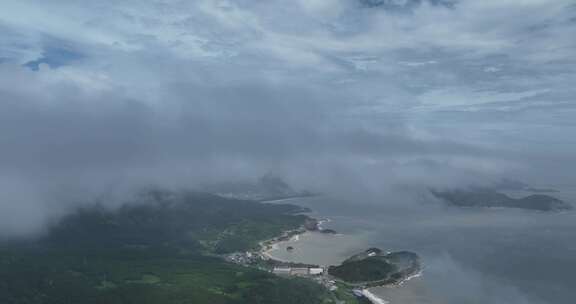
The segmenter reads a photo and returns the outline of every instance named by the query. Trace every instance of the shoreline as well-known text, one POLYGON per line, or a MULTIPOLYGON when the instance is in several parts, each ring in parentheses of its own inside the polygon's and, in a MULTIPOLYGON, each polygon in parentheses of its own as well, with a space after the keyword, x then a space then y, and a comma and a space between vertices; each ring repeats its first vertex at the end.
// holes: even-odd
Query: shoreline
MULTIPOLYGON (((291 230, 287 231, 281 236, 268 240, 262 242, 261 247, 259 251, 260 255, 268 259, 282 263, 301 263, 299 262, 287 261, 273 255, 271 252, 279 249, 279 244, 286 242, 296 242, 300 241, 300 236, 313 232, 322 233, 322 224, 333 221, 331 219, 325 218, 318 221, 318 230, 312 231, 308 230, 303 226, 296 230, 291 230), (283 239, 292 233, 295 233, 287 239, 283 239)), ((378 296, 370 291, 371 287, 367 287, 358 290, 362 296, 373 304, 391 304, 390 302, 378 296)), ((400 286, 412 279, 423 275, 421 270, 407 277, 393 286, 400 286)), ((326 270, 330 265, 318 265, 326 270)), ((391 287, 388 285, 383 285, 377 287, 391 287)))
MULTIPOLYGON (((300 237, 315 232, 323 234, 322 230, 326 230, 322 227, 323 224, 331 222, 332 220, 328 218, 318 219, 311 218, 317 221, 316 230, 312 230, 308 229, 303 225, 297 229, 285 231, 282 235, 277 237, 260 242, 260 249, 257 251, 262 255, 269 259, 281 262, 290 263, 296 263, 300 264, 302 262, 295 262, 287 261, 281 258, 274 256, 271 252, 279 249, 279 245, 284 242, 296 242, 300 241, 300 237), (288 238, 286 237, 291 236, 288 238)), ((318 265, 324 267, 330 265, 318 265)))
POLYGON ((364 297, 374 304, 390 304, 390 302, 377 296, 374 294, 368 289, 362 289, 361 292, 364 297))
POLYGON ((287 263, 292 263, 292 262, 284 260, 271 254, 271 251, 279 249, 279 244, 286 242, 293 241, 291 242, 296 242, 300 240, 300 236, 310 232, 308 231, 303 231, 291 230, 286 232, 285 231, 285 235, 262 242, 260 250, 258 252, 263 256, 271 260, 287 263), (288 237, 286 236, 295 231, 295 234, 291 236, 288 239, 278 240, 278 238, 288 237))
POLYGON ((421 268, 419 271, 413 274, 408 276, 401 281, 394 285, 398 286, 401 286, 411 280, 415 278, 421 277, 423 275, 423 271, 421 268))
MULTIPOLYGON (((309 219, 317 221, 315 229, 310 229, 304 224, 296 229, 286 231, 281 235, 277 237, 260 242, 260 247, 257 252, 264 259, 277 262, 279 265, 286 264, 284 265, 297 264, 302 265, 306 264, 296 261, 291 261, 275 256, 272 252, 280 249, 280 245, 284 242, 299 242, 301 236, 314 232, 322 234, 324 230, 331 231, 336 235, 342 235, 330 229, 326 229, 322 226, 333 221, 332 219, 324 217, 320 219, 309 217, 309 219)), ((410 274, 400 281, 393 284, 386 284, 375 286, 366 285, 357 289, 349 285, 350 292, 354 294, 353 290, 355 290, 365 299, 374 304, 392 304, 389 301, 373 293, 370 289, 377 287, 398 287, 413 279, 422 276, 421 268, 418 272, 410 274)), ((262 203, 283 203, 285 202, 296 205, 300 205, 294 201, 302 197, 287 197, 278 199, 268 200, 262 203)), ((325 270, 324 280, 335 282, 339 282, 347 286, 349 284, 331 276, 327 272, 329 265, 317 265, 325 270)), ((327 289, 332 290, 329 286, 326 286, 327 289)), ((309 278, 315 282, 316 279, 309 278)))

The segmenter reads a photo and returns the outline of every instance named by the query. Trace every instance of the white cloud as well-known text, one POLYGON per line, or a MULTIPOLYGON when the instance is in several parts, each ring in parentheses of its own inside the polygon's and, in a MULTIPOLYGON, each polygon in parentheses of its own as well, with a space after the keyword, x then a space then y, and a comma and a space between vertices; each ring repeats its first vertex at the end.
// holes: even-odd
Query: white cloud
MULTIPOLYGON (((14 151, 45 150, 44 158, 14 152, 4 163, 31 170, 26 174, 42 180, 40 160, 51 159, 51 174, 69 177, 69 167, 101 177, 111 173, 133 177, 157 170, 162 178, 169 180, 170 173, 185 176, 191 166, 211 166, 242 168, 285 167, 293 171, 340 166, 355 172, 355 176, 384 174, 383 179, 423 180, 442 175, 452 182, 455 177, 498 174, 533 164, 530 152, 566 137, 566 126, 574 126, 569 114, 574 101, 576 74, 576 13, 570 0, 462 0, 452 7, 422 5, 402 14, 382 7, 367 7, 350 0, 286 1, 282 0, 194 1, 177 0, 137 1, 20 0, 3 3, 0 13, 0 107, 15 114, 6 116, 3 138, 21 139, 1 149, 14 151), (24 118, 31 117, 39 124, 52 125, 58 132, 50 135, 55 145, 44 145, 33 135, 19 136, 45 130, 29 126, 24 118), (58 157, 61 148, 81 144, 86 154, 58 157), (55 65, 48 64, 53 49, 57 55, 76 54, 78 58, 55 65), (21 65, 38 60, 40 68, 35 72, 21 65), (69 120, 80 136, 59 124, 69 120), (88 153, 104 145, 108 148, 98 153, 88 153), (539 134, 539 141, 535 144, 532 135, 539 134)), ((567 142, 560 151, 549 148, 546 155, 576 150, 574 143, 567 142)))

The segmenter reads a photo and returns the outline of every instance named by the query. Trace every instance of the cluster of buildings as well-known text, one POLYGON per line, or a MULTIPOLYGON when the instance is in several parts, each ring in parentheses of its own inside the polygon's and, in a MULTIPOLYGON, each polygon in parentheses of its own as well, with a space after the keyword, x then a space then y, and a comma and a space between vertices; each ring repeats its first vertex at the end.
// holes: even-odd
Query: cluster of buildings
MULTIPOLYGON (((263 266, 260 262, 267 261, 273 261, 257 252, 238 252, 224 256, 227 261, 247 266, 257 267, 263 270, 271 271, 273 274, 281 276, 293 276, 309 278, 324 286, 330 291, 334 291, 338 289, 337 283, 332 277, 327 274, 327 268, 322 266, 318 266, 298 264, 289 264, 277 262, 277 264, 272 268, 267 268, 270 266, 263 266)), ((353 289, 352 294, 357 297, 360 298, 366 297, 363 290, 359 289, 353 289)), ((370 253, 367 254, 371 257, 370 253)))
POLYGON ((278 266, 273 268, 272 273, 282 276, 295 276, 311 278, 318 283, 325 286, 329 291, 334 291, 339 288, 336 285, 336 281, 330 278, 327 274, 327 269, 323 267, 296 267, 282 266, 278 266))
POLYGON ((226 261, 238 264, 245 265, 254 265, 263 260, 262 256, 258 253, 248 252, 236 252, 238 253, 233 253, 226 256, 225 259, 226 261))
POLYGON ((316 282, 324 286, 330 291, 334 291, 338 289, 338 286, 336 285, 336 281, 327 276, 320 276, 322 277, 313 278, 317 281, 316 282))
POLYGON ((275 275, 296 276, 320 276, 324 274, 324 268, 318 267, 293 267, 283 266, 273 267, 272 273, 277 274, 275 275))

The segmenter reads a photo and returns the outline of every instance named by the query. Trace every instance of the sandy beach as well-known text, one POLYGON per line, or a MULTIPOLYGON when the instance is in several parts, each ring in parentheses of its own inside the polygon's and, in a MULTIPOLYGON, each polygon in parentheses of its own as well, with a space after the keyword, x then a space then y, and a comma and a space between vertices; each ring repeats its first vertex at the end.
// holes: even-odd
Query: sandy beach
MULTIPOLYGON (((304 231, 294 235, 288 239, 276 241, 272 240, 267 241, 266 246, 262 248, 261 254, 267 258, 283 262, 308 263, 326 266, 339 264, 350 255, 345 252, 356 252, 364 248, 354 243, 350 243, 350 240, 354 239, 353 236, 342 234, 333 234, 327 235, 317 231, 304 231), (331 245, 337 247, 341 247, 337 250, 328 250, 325 257, 330 257, 330 259, 326 258, 315 258, 320 254, 316 251, 326 248, 326 245, 331 245), (288 253, 286 249, 288 246, 296 248, 294 252, 288 253), (316 263, 322 260, 325 261, 322 263, 316 263), (287 259, 287 255, 293 257, 287 259)), ((369 301, 375 304, 390 304, 390 302, 376 295, 369 289, 364 289, 360 291, 369 301)), ((413 278, 420 276, 421 272, 407 278, 395 286, 398 287, 413 278)), ((323 219, 319 221, 319 228, 323 229, 322 225, 333 221, 330 219, 323 219)))
POLYGON ((286 240, 276 240, 283 237, 282 236, 277 238, 265 241, 261 243, 261 247, 260 254, 264 256, 269 259, 284 262, 290 262, 280 257, 272 255, 272 253, 280 248, 280 244, 292 242, 297 242, 300 240, 300 236, 308 233, 310 233, 306 231, 302 231, 302 232, 294 235, 286 240))

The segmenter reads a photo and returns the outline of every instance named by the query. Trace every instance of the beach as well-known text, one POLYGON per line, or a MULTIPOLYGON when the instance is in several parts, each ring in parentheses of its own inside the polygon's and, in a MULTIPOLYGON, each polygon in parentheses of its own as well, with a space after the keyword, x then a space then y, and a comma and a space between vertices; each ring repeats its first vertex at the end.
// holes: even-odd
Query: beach
MULTIPOLYGON (((354 236, 340 233, 332 234, 326 234, 319 231, 307 231, 303 230, 287 239, 285 235, 266 242, 266 246, 262 247, 260 252, 263 257, 282 262, 313 264, 326 267, 339 264, 353 254, 366 249, 359 244, 363 243, 361 239, 354 236), (287 250, 288 246, 294 248, 293 250, 287 250), (358 245, 353 245, 355 238, 358 245)), ((377 304, 390 304, 386 300, 374 293, 369 288, 360 290, 363 296, 372 303, 377 304)), ((323 218, 318 225, 319 229, 331 229, 334 222, 331 218, 323 218)), ((405 279, 397 285, 401 285, 412 278, 418 277, 422 274, 420 272, 405 279)))
MULTIPOLYGON (((395 209, 389 206, 359 206, 352 203, 340 203, 337 199, 326 197, 290 201, 290 203, 310 208, 312 217, 328 218, 332 221, 324 223, 325 228, 337 230, 338 235, 309 234, 301 235, 298 241, 283 242, 270 252, 271 256, 288 261, 296 261, 324 265, 336 265, 360 250, 375 247, 388 251, 407 250, 419 253, 425 272, 398 287, 370 288, 372 293, 392 304, 458 304, 465 300, 472 304, 491 303, 511 303, 544 304, 571 303, 576 296, 572 271, 576 266, 576 212, 547 213, 508 209, 465 209, 418 205, 395 209), (287 246, 295 247, 291 252, 286 251, 287 246)), ((576 192, 561 191, 558 196, 570 202, 576 202, 576 192)))

